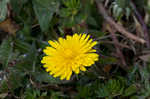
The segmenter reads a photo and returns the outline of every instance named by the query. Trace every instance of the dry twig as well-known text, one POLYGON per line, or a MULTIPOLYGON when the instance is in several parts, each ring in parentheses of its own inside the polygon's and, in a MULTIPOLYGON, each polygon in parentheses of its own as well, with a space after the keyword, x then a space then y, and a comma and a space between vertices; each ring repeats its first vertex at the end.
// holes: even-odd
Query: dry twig
POLYGON ((132 8, 133 8, 134 11, 137 18, 139 22, 142 27, 142 29, 144 33, 144 39, 146 40, 146 44, 149 49, 150 47, 150 41, 148 33, 148 30, 146 24, 145 24, 143 19, 139 12, 137 10, 135 4, 131 1, 130 3, 132 8))
POLYGON ((119 56, 122 63, 121 67, 124 69, 126 69, 126 65, 127 67, 125 60, 125 59, 120 49, 120 46, 118 46, 119 41, 118 40, 116 36, 115 35, 115 31, 113 30, 114 29, 109 26, 107 29, 111 34, 112 35, 112 39, 116 48, 117 54, 119 56))
POLYGON ((100 14, 101 12, 101 14, 107 22, 119 32, 129 38, 138 42, 142 43, 143 44, 147 42, 143 39, 141 38, 140 38, 133 34, 129 32, 122 26, 116 23, 107 13, 104 7, 103 8, 103 4, 96 0, 95 0, 99 11, 100 14))

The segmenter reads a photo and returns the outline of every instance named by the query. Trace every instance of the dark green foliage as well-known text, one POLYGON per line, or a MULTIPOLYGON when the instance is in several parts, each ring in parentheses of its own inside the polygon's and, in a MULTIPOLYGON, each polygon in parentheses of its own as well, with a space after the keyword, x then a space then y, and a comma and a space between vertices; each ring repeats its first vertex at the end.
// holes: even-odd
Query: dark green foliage
POLYGON ((42 30, 43 31, 48 31, 49 25, 53 15, 58 9, 59 5, 59 2, 57 2, 54 0, 41 0, 43 1, 39 0, 33 0, 32 4, 33 2, 33 8, 35 12, 35 14, 37 18, 39 23, 42 30))
POLYGON ((3 67, 7 68, 9 62, 12 57, 12 53, 13 55, 12 50, 13 45, 12 44, 14 43, 11 43, 11 38, 9 38, 4 40, 3 41, 0 47, 1 51, 0 49, 0 60, 2 63, 3 67))
POLYGON ((135 85, 131 85, 125 90, 124 95, 125 96, 129 96, 135 93, 136 93, 137 89, 135 85))
POLYGON ((85 20, 86 17, 84 13, 82 12, 81 14, 81 10, 82 6, 80 0, 63 0, 63 5, 64 3, 65 8, 62 8, 60 11, 60 17, 62 17, 61 23, 59 24, 65 25, 63 26, 70 27, 68 28, 75 26, 73 25, 79 24, 83 21, 81 20, 85 20), (68 21, 67 23, 65 22, 68 21))
MULTIPOLYGON (((150 53, 149 49, 145 45, 135 41, 123 35, 114 28, 115 35, 119 43, 116 44, 113 39, 109 29, 110 27, 105 18, 100 14, 97 6, 95 0, 0 0, 0 99, 149 99, 150 95, 150 63, 149 59, 150 53), (62 80, 53 77, 47 73, 41 63, 41 60, 44 55, 42 50, 48 45, 48 40, 57 40, 58 37, 64 37, 76 33, 85 33, 90 34, 93 39, 99 41, 95 48, 100 56, 98 61, 92 66, 87 68, 87 72, 81 72, 79 75, 73 74, 70 81, 62 80), (15 24, 19 25, 18 31, 16 33, 12 34, 5 30, 11 29, 12 24, 15 28, 15 24), (125 58, 124 59, 127 65, 124 67, 116 45, 117 45, 125 58), (2 23, 11 18, 11 23, 2 23)), ((124 27, 128 31, 138 37, 143 38, 144 36, 143 28, 134 12, 138 11, 146 24, 149 33, 149 28, 150 0, 132 0, 137 9, 134 9, 131 5, 131 0, 96 0, 103 4, 107 10, 106 13, 117 23, 124 27)))
POLYGON ((7 4, 8 2, 9 4, 9 0, 1 0, 0 3, 1 4, 0 9, 0 22, 4 21, 7 15, 7 9, 8 11, 7 4))
POLYGON ((130 0, 115 0, 113 3, 113 9, 112 7, 113 13, 113 15, 119 20, 125 15, 127 19, 128 19, 131 13, 130 2, 130 0))
POLYGON ((98 90, 97 93, 98 97, 108 97, 112 98, 119 95, 122 95, 124 90, 125 84, 125 82, 124 81, 111 79, 111 81, 110 79, 107 83, 103 84, 100 85, 98 90))

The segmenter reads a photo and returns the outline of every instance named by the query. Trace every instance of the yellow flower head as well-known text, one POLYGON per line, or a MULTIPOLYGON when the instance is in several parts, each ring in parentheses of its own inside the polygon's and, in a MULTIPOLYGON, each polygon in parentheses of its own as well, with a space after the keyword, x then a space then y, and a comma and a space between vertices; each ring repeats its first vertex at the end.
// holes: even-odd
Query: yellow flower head
POLYGON ((79 34, 75 34, 72 36, 66 36, 66 38, 59 38, 58 41, 48 41, 48 42, 51 46, 52 47, 47 47, 42 51, 48 56, 44 56, 41 62, 42 63, 43 63, 46 70, 48 72, 55 77, 60 77, 61 81, 62 80, 64 79, 69 80, 73 72, 75 72, 77 75, 80 71, 86 71, 86 68, 84 68, 90 66, 93 64, 98 60, 98 56, 100 56, 94 52, 96 52, 96 50, 92 48, 97 44, 97 42, 90 39, 90 35, 83 34, 77 35, 79 34))

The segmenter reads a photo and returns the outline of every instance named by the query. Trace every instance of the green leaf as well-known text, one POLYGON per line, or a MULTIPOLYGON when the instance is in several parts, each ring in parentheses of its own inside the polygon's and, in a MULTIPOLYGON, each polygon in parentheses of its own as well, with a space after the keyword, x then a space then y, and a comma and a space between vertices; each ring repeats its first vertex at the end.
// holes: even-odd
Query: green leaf
POLYGON ((87 20, 87 23, 96 27, 97 27, 98 24, 97 23, 95 19, 93 18, 95 17, 89 16, 88 15, 86 22, 87 20))
POLYGON ((58 97, 63 95, 62 94, 61 92, 60 92, 51 91, 51 97, 49 98, 54 99, 65 99, 63 98, 58 97))
POLYGON ((42 30, 43 31, 47 31, 48 29, 53 15, 57 10, 59 6, 59 3, 57 1, 53 0, 33 0, 33 7, 37 18, 39 23, 42 30))
POLYGON ((31 88, 26 88, 26 90, 24 94, 25 94, 25 98, 23 99, 33 99, 37 98, 38 93, 39 95, 39 90, 35 90, 31 88))
POLYGON ((25 50, 22 52, 26 52, 22 55, 21 54, 19 58, 18 56, 19 61, 16 65, 16 68, 21 71, 32 72, 30 71, 34 72, 37 71, 35 70, 39 68, 36 67, 37 59, 37 55, 38 55, 35 43, 33 40, 32 45, 29 44, 25 42, 20 41, 19 43, 19 39, 17 42, 16 40, 16 46, 20 52, 23 50, 25 50))
POLYGON ((41 82, 45 82, 53 84, 59 84, 60 82, 60 80, 56 78, 55 78, 50 75, 45 71, 44 72, 38 73, 33 73, 33 77, 34 76, 36 81, 41 82))
POLYGON ((0 84, 1 85, 0 88, 0 93, 3 93, 1 92, 6 93, 9 91, 8 84, 6 80, 3 80, 0 84))
POLYGON ((0 22, 4 21, 7 15, 7 9, 8 11, 7 6, 7 5, 9 2, 9 0, 0 0, 0 22))
POLYGON ((77 9, 81 7, 81 3, 80 0, 65 0, 63 1, 65 5, 65 6, 69 8, 70 9, 77 9))
POLYGON ((25 73, 14 71, 16 72, 12 72, 9 76, 8 81, 11 81, 7 84, 9 84, 10 90, 12 90, 12 91, 19 87, 23 86, 22 81, 23 83, 24 79, 25 73))
POLYGON ((104 84, 101 84, 99 87, 98 91, 96 91, 96 92, 99 98, 100 97, 114 97, 122 94, 124 89, 124 83, 120 80, 122 79, 117 80, 113 79, 110 79, 109 81, 104 84))
POLYGON ((129 96, 135 93, 136 93, 137 89, 135 85, 133 85, 129 86, 126 90, 125 89, 124 96, 129 96))
POLYGON ((130 99, 140 99, 140 97, 136 95, 135 96, 131 96, 130 99))
POLYGON ((116 2, 119 6, 120 7, 124 8, 128 5, 130 1, 128 0, 116 0, 116 2))
POLYGON ((18 0, 10 0, 11 6, 14 12, 19 15, 20 12, 23 6, 23 4, 27 3, 28 0, 20 0, 18 3, 18 0))
POLYGON ((11 40, 12 42, 11 38, 7 38, 9 39, 5 39, 0 46, 0 50, 1 48, 0 53, 0 62, 2 62, 3 66, 6 67, 7 67, 10 60, 12 56, 12 47, 11 40))
POLYGON ((100 64, 112 64, 117 62, 117 59, 113 57, 110 57, 106 58, 100 58, 100 60, 98 60, 102 63, 100 64))
POLYGON ((77 98, 82 98, 86 99, 91 96, 92 96, 93 93, 90 87, 91 86, 78 86, 78 88, 77 88, 79 92, 77 98))
POLYGON ((123 91, 124 87, 119 80, 109 80, 107 84, 107 88, 109 92, 110 90, 111 95, 114 96, 120 95, 123 91))
POLYGON ((30 52, 31 46, 31 45, 21 40, 15 40, 15 44, 16 50, 17 48, 20 52, 25 53, 30 52))
POLYGON ((96 92, 98 96, 98 97, 105 98, 103 97, 108 97, 110 94, 107 88, 104 84, 102 84, 99 86, 99 90, 97 91, 96 92))

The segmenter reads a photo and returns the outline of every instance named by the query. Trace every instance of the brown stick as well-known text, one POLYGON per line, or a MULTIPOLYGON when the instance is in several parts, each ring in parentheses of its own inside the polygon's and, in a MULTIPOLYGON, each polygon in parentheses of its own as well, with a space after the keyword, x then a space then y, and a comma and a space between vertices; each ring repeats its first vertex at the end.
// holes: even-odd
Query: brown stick
POLYGON ((101 14, 107 22, 119 32, 126 36, 127 37, 138 42, 143 44, 147 42, 143 39, 141 38, 140 38, 133 34, 129 32, 122 26, 118 24, 109 16, 108 15, 104 7, 103 8, 103 4, 96 0, 95 0, 99 11, 100 14, 101 12, 101 14))
POLYGON ((139 12, 137 10, 135 5, 132 1, 132 0, 130 2, 131 6, 133 9, 138 20, 142 27, 144 34, 144 39, 146 40, 146 44, 149 49, 150 47, 150 41, 148 31, 146 24, 145 24, 143 19, 139 12))
POLYGON ((127 65, 124 57, 120 49, 120 46, 118 46, 119 41, 118 40, 116 36, 115 35, 115 30, 109 26, 107 29, 111 34, 112 35, 112 39, 116 48, 117 54, 119 56, 122 63, 121 67, 124 69, 127 69, 126 65, 127 67, 127 65))
MULTIPOLYGON (((121 48, 122 48, 133 49, 127 45, 120 43, 116 43, 118 47, 119 46, 121 48)), ((102 41, 98 43, 102 44, 100 43, 105 44, 105 43, 108 44, 112 44, 113 46, 114 42, 110 41, 102 41)))

